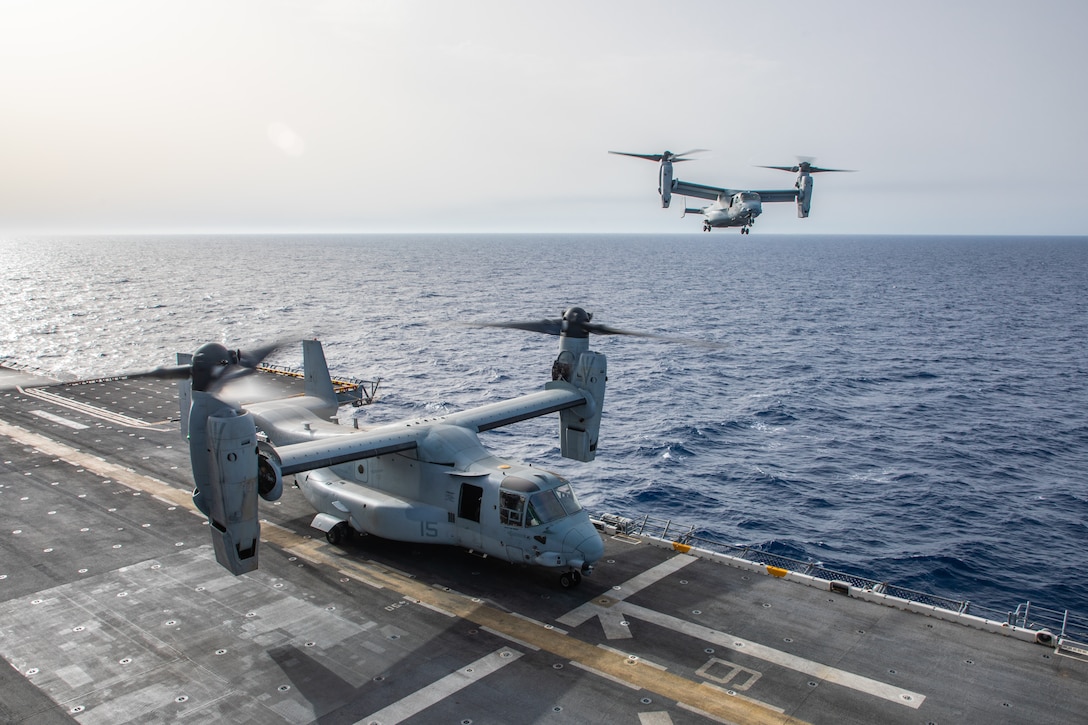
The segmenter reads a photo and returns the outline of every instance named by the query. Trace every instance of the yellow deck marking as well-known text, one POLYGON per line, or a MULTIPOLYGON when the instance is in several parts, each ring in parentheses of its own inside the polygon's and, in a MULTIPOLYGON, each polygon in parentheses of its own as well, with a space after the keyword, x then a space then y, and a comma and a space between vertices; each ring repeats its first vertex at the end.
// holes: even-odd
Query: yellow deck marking
POLYGON ((152 494, 175 505, 188 507, 196 511, 192 504, 191 493, 175 488, 166 482, 134 471, 128 468, 105 460, 95 455, 83 452, 68 445, 0 420, 0 434, 24 445, 30 446, 47 455, 59 458, 108 479, 114 480, 130 488, 152 494))

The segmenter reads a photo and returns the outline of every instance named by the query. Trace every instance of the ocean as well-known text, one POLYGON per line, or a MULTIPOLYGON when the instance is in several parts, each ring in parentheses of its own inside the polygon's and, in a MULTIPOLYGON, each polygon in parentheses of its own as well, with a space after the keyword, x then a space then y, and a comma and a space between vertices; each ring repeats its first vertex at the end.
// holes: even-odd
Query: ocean
MULTIPOLYGON (((0 357, 54 374, 88 377, 173 363, 173 355, 212 340, 243 349, 271 341, 319 336, 334 373, 381 381, 376 404, 342 411, 366 424, 458 410, 538 390, 549 377, 556 338, 472 324, 557 317, 571 304, 594 312, 594 321, 625 329, 722 343, 720 348, 619 336, 595 337, 592 347, 608 356, 609 381, 597 461, 582 464, 560 458, 554 418, 533 420, 481 435, 495 453, 551 469, 571 479, 584 506, 592 512, 667 518, 702 535, 961 600, 1009 610, 1021 602, 1088 615, 1088 238, 784 236, 713 233, 685 235, 355 235, 0 238, 0 357)), ((298 366, 301 353, 290 345, 271 361, 298 366)))

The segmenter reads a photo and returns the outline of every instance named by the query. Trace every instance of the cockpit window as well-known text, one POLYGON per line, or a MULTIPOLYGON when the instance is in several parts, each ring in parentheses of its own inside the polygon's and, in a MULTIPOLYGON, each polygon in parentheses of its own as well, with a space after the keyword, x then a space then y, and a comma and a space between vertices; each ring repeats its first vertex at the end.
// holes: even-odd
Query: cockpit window
POLYGON ((581 509, 569 484, 564 484, 553 490, 543 491, 532 496, 529 503, 526 526, 536 526, 548 523, 580 511, 581 509))
POLYGON ((565 484, 555 489, 555 493, 567 515, 575 514, 583 509, 578 502, 572 489, 569 484, 565 484))
POLYGON ((566 514, 554 491, 548 490, 536 494, 532 496, 529 507, 528 526, 534 526, 544 524, 566 516, 566 514))

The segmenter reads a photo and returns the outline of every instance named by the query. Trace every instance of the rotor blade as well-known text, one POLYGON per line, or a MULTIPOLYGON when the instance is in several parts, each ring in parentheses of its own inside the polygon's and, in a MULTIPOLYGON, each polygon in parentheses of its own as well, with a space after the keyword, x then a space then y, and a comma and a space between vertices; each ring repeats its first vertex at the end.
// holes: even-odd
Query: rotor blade
POLYGON ((239 365, 249 368, 255 368, 259 366, 264 359, 280 348, 295 342, 296 341, 278 341, 274 343, 257 348, 249 352, 238 351, 239 361, 239 365))
POLYGON ((765 168, 779 170, 796 173, 803 170, 809 173, 832 172, 853 172, 856 170, 830 169, 813 166, 807 162, 801 164, 792 166, 779 166, 757 165, 758 168, 765 168))
MULTIPOLYGON (((6 389, 14 387, 47 387, 63 385, 70 385, 116 379, 135 379, 150 378, 168 380, 188 379, 193 375, 193 366, 189 364, 171 366, 162 366, 149 370, 108 374, 86 379, 65 381, 54 381, 38 377, 33 379, 26 376, 17 381, 6 380, 0 389, 6 389)), ((278 341, 272 344, 259 347, 249 352, 236 351, 237 361, 215 376, 214 383, 210 386, 212 390, 217 390, 227 383, 254 372, 261 362, 276 350, 294 341, 278 341)))
POLYGON ((256 372, 256 367, 249 367, 238 365, 232 365, 224 371, 220 373, 206 385, 205 391, 214 394, 220 392, 225 385, 256 372))
POLYGON ((229 365, 226 369, 214 376, 207 386, 207 391, 214 393, 222 391, 223 387, 229 383, 236 381, 255 372, 264 359, 278 349, 295 341, 278 341, 273 343, 256 348, 248 352, 236 350, 237 361, 229 365))
POLYGON ((189 365, 179 366, 166 366, 144 371, 121 373, 74 380, 53 380, 40 375, 28 374, 9 374, 0 379, 0 390, 9 390, 17 388, 44 388, 83 384, 108 380, 149 378, 166 379, 184 379, 190 377, 191 369, 189 365))
POLYGON ((643 154, 624 152, 612 151, 608 151, 609 154, 623 155, 640 158, 653 161, 659 161, 663 158, 663 154, 643 154))
POLYGON ((558 336, 562 329, 562 319, 544 319, 537 321, 523 321, 483 323, 475 323, 474 326, 500 328, 516 329, 558 336))
POLYGON ((686 156, 690 154, 707 152, 710 150, 706 149, 696 148, 676 154, 674 154, 673 161, 684 160, 691 160, 689 159, 685 159, 679 158, 686 156))
POLYGON ((623 335, 653 339, 665 342, 677 343, 717 349, 724 348, 728 344, 698 339, 667 336, 657 334, 624 330, 599 323, 588 323, 584 326, 590 333, 605 335, 623 335))
POLYGON ((163 366, 146 371, 127 373, 122 373, 117 376, 131 379, 142 378, 175 379, 184 379, 190 377, 191 373, 191 365, 185 364, 186 365, 168 366, 163 366))

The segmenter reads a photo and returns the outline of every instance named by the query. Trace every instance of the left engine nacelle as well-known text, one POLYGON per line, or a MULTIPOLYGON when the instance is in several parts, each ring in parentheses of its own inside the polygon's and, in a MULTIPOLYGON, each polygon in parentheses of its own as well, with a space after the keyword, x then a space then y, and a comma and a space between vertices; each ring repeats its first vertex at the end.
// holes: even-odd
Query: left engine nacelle
POLYGON ((673 165, 671 161, 664 157, 660 162, 659 175, 659 191, 662 209, 670 207, 671 194, 675 187, 675 181, 673 177, 673 165))
MULTIPOLYGON (((259 524, 258 515, 258 483, 260 468, 255 424, 251 414, 228 409, 218 411, 206 418, 207 479, 199 482, 193 498, 200 509, 208 515, 215 553, 219 563, 237 575, 258 569, 259 524)), ((278 486, 282 491, 282 479, 277 475, 278 486)))

